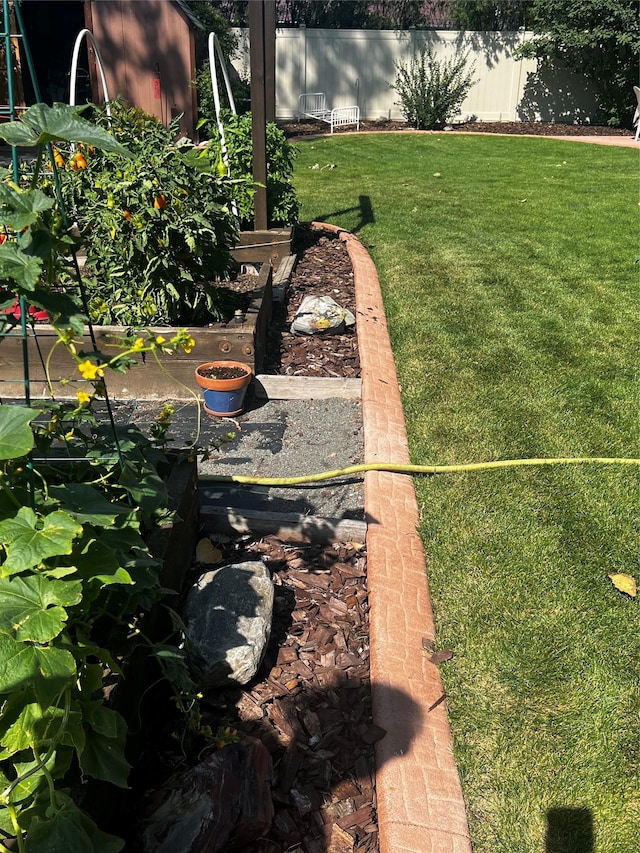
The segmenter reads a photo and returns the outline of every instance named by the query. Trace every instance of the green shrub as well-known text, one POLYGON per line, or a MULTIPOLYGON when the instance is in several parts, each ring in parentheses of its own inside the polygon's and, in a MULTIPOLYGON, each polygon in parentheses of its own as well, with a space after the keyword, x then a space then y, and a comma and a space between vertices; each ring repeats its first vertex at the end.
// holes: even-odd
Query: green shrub
POLYGON ((134 154, 125 165, 111 153, 86 148, 58 153, 66 165, 62 171, 62 184, 66 206, 76 221, 87 250, 86 268, 93 277, 89 279, 89 313, 93 323, 118 323, 129 326, 194 324, 217 318, 216 289, 210 282, 230 269, 230 247, 235 243, 237 231, 228 203, 231 192, 228 179, 215 173, 203 174, 190 163, 187 154, 191 146, 176 144, 177 123, 166 130, 154 117, 118 101, 111 104, 111 121, 104 108, 96 109, 95 120, 134 154))
MULTIPOLYGON (((212 90, 209 61, 207 59, 197 71, 195 83, 198 95, 199 115, 207 136, 211 135, 216 129, 214 100, 212 90)), ((250 103, 250 83, 237 76, 229 78, 235 107, 240 114, 248 111, 250 103)), ((223 83, 221 73, 217 65, 220 82, 220 95, 222 107, 230 109, 226 89, 223 83)))
MULTIPOLYGON (((267 123, 266 132, 267 178, 267 206, 269 227, 294 225, 298 218, 299 204, 292 181, 296 150, 287 140, 284 134, 275 123, 267 123)), ((251 114, 235 115, 225 111, 222 116, 229 159, 230 177, 239 182, 234 184, 233 191, 241 227, 245 229, 253 227, 255 185, 253 181, 253 151, 251 114)), ((215 123, 208 119, 205 125, 211 136, 208 149, 208 156, 212 161, 220 162, 221 156, 220 137, 215 123)))
POLYGON ((454 116, 474 83, 473 76, 474 67, 467 69, 468 53, 451 60, 437 60, 430 49, 421 50, 420 56, 407 64, 402 62, 395 63, 396 79, 392 87, 397 91, 402 115, 411 126, 421 130, 442 128, 454 116))

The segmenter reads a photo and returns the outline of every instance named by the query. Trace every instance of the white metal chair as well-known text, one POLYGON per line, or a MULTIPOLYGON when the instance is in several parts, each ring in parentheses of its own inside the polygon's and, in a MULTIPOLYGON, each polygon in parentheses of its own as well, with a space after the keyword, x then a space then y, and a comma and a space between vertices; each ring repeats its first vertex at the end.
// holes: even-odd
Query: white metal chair
POLYGON ((637 104, 634 115, 633 124, 636 128, 635 141, 637 141, 640 137, 640 88, 637 86, 632 86, 637 100, 637 104))

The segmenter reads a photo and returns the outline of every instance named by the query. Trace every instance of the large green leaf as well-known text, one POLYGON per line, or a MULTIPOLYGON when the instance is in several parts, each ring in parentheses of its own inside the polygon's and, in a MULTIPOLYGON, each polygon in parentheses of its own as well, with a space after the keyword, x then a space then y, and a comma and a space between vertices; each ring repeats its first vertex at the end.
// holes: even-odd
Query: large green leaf
POLYGON ((70 798, 61 793, 56 793, 56 799, 62 807, 46 818, 35 818, 29 826, 25 853, 118 853, 124 846, 123 840, 101 831, 85 812, 81 811, 70 798))
POLYGON ((58 499, 62 507, 80 523, 101 526, 111 525, 119 515, 131 513, 131 507, 110 502, 101 492, 91 486, 81 483, 68 483, 63 486, 52 486, 49 491, 50 495, 58 499))
POLYGON ((85 709, 85 719, 95 732, 109 739, 119 738, 126 733, 126 723, 123 717, 117 712, 107 707, 102 702, 92 702, 85 709))
POLYGON ((50 579, 40 575, 32 575, 26 577, 0 578, 0 631, 4 633, 14 632, 16 639, 20 641, 31 641, 37 643, 47 643, 61 632, 67 619, 67 614, 65 608, 78 603, 82 597, 82 583, 78 581, 66 581, 50 579))
POLYGON ((18 459, 30 452, 34 444, 34 436, 29 424, 40 412, 23 406, 0 404, 0 460, 13 459, 18 459))
POLYGON ((20 191, 6 183, 0 182, 0 223, 12 229, 17 232, 37 221, 40 213, 45 210, 50 209, 53 205, 53 199, 38 189, 20 191))
POLYGON ((48 747, 54 738, 58 745, 68 746, 79 751, 84 748, 85 734, 82 722, 82 714, 80 710, 72 710, 67 716, 63 708, 55 706, 43 709, 36 702, 28 702, 20 706, 20 700, 24 701, 24 694, 8 698, 3 710, 2 721, 11 724, 0 729, 4 751, 0 755, 1 760, 29 749, 33 746, 42 751, 48 747))
POLYGON ((76 672, 75 660, 69 651, 52 647, 41 647, 19 642, 6 635, 0 635, 0 693, 11 693, 29 685, 33 687, 38 701, 42 707, 48 707, 53 700, 68 683, 74 679, 76 672))
POLYGON ((84 581, 94 580, 104 585, 123 583, 131 585, 133 581, 129 573, 122 567, 116 551, 106 545, 103 541, 93 540, 81 553, 74 556, 74 562, 84 581))
POLYGON ((38 136, 32 129, 18 121, 6 122, 0 126, 0 137, 13 146, 33 147, 38 144, 38 136))
POLYGON ((151 516, 159 509, 167 506, 168 498, 166 485, 163 479, 153 470, 140 470, 126 463, 119 478, 119 482, 129 493, 146 516, 151 516))
POLYGON ((19 287, 27 291, 33 291, 41 275, 43 266, 42 259, 36 256, 25 254, 15 241, 6 241, 0 247, 0 280, 11 280, 19 287))
POLYGON ((128 158, 132 156, 130 151, 116 141, 110 133, 81 118, 80 114, 86 107, 72 107, 66 104, 56 103, 50 106, 41 102, 28 108, 21 116, 20 121, 10 122, 0 125, 0 138, 4 138, 10 145, 18 145, 33 146, 49 142, 81 142, 98 147, 105 151, 112 151, 128 158))
POLYGON ((80 763, 83 773, 97 779, 108 781, 120 787, 126 788, 128 784, 128 777, 130 766, 125 757, 124 751, 127 729, 125 721, 118 713, 99 705, 95 710, 91 724, 92 728, 87 731, 85 747, 80 755, 80 763))
POLYGON ((49 557, 68 554, 72 551, 73 539, 81 534, 83 528, 65 512, 56 511, 40 520, 33 510, 28 507, 22 507, 13 518, 0 521, 0 541, 7 553, 7 559, 0 569, 0 577, 6 577, 12 574, 30 569, 49 557))

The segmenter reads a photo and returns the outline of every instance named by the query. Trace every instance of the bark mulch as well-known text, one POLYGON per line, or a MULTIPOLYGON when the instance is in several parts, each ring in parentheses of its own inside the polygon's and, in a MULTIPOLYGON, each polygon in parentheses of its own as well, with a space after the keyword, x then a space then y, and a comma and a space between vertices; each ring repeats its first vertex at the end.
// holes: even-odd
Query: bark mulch
POLYGON ((299 259, 290 280, 290 285, 285 303, 275 304, 267 345, 265 373, 295 376, 334 377, 360 377, 360 365, 355 326, 341 334, 331 334, 304 336, 292 334, 289 330, 295 314, 305 296, 330 296, 342 307, 349 310, 355 315, 355 297, 352 266, 345 246, 335 234, 300 223, 295 229, 293 249, 299 259))
MULTIPOLYGON (((447 131, 491 133, 515 135, 558 136, 629 136, 632 131, 624 128, 584 124, 568 124, 552 122, 490 122, 478 121, 452 125, 443 130, 447 131)), ((306 121, 282 123, 282 128, 286 136, 293 141, 298 137, 326 134, 326 124, 320 122, 306 121)), ((360 132, 400 132, 414 130, 406 122, 395 120, 383 120, 377 121, 367 120, 360 123, 360 132)), ((355 132, 355 128, 351 126, 336 129, 333 133, 355 132)))
POLYGON ((275 814, 270 834, 244 850, 250 853, 376 853, 378 846, 375 801, 373 745, 385 732, 372 723, 369 678, 368 600, 366 584, 366 553, 363 543, 336 543, 328 546, 287 544, 269 536, 259 541, 234 542, 233 560, 262 558, 271 570, 275 586, 274 620, 270 645, 258 679, 246 688, 231 688, 204 695, 204 722, 216 731, 227 726, 262 741, 271 754, 274 767, 273 795, 275 814))

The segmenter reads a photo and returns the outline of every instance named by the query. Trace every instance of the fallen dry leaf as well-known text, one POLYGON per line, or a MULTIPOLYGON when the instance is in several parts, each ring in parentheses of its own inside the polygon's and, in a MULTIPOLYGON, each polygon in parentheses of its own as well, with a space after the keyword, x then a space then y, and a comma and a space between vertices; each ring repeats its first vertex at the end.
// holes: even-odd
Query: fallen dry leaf
POLYGON ((615 588, 631 597, 635 598, 637 594, 637 585, 635 579, 630 575, 623 573, 615 573, 608 575, 615 588))
POLYGON ((222 552, 214 546, 209 538, 203 538, 197 543, 195 556, 196 562, 210 565, 214 565, 220 563, 222 559, 222 552))

